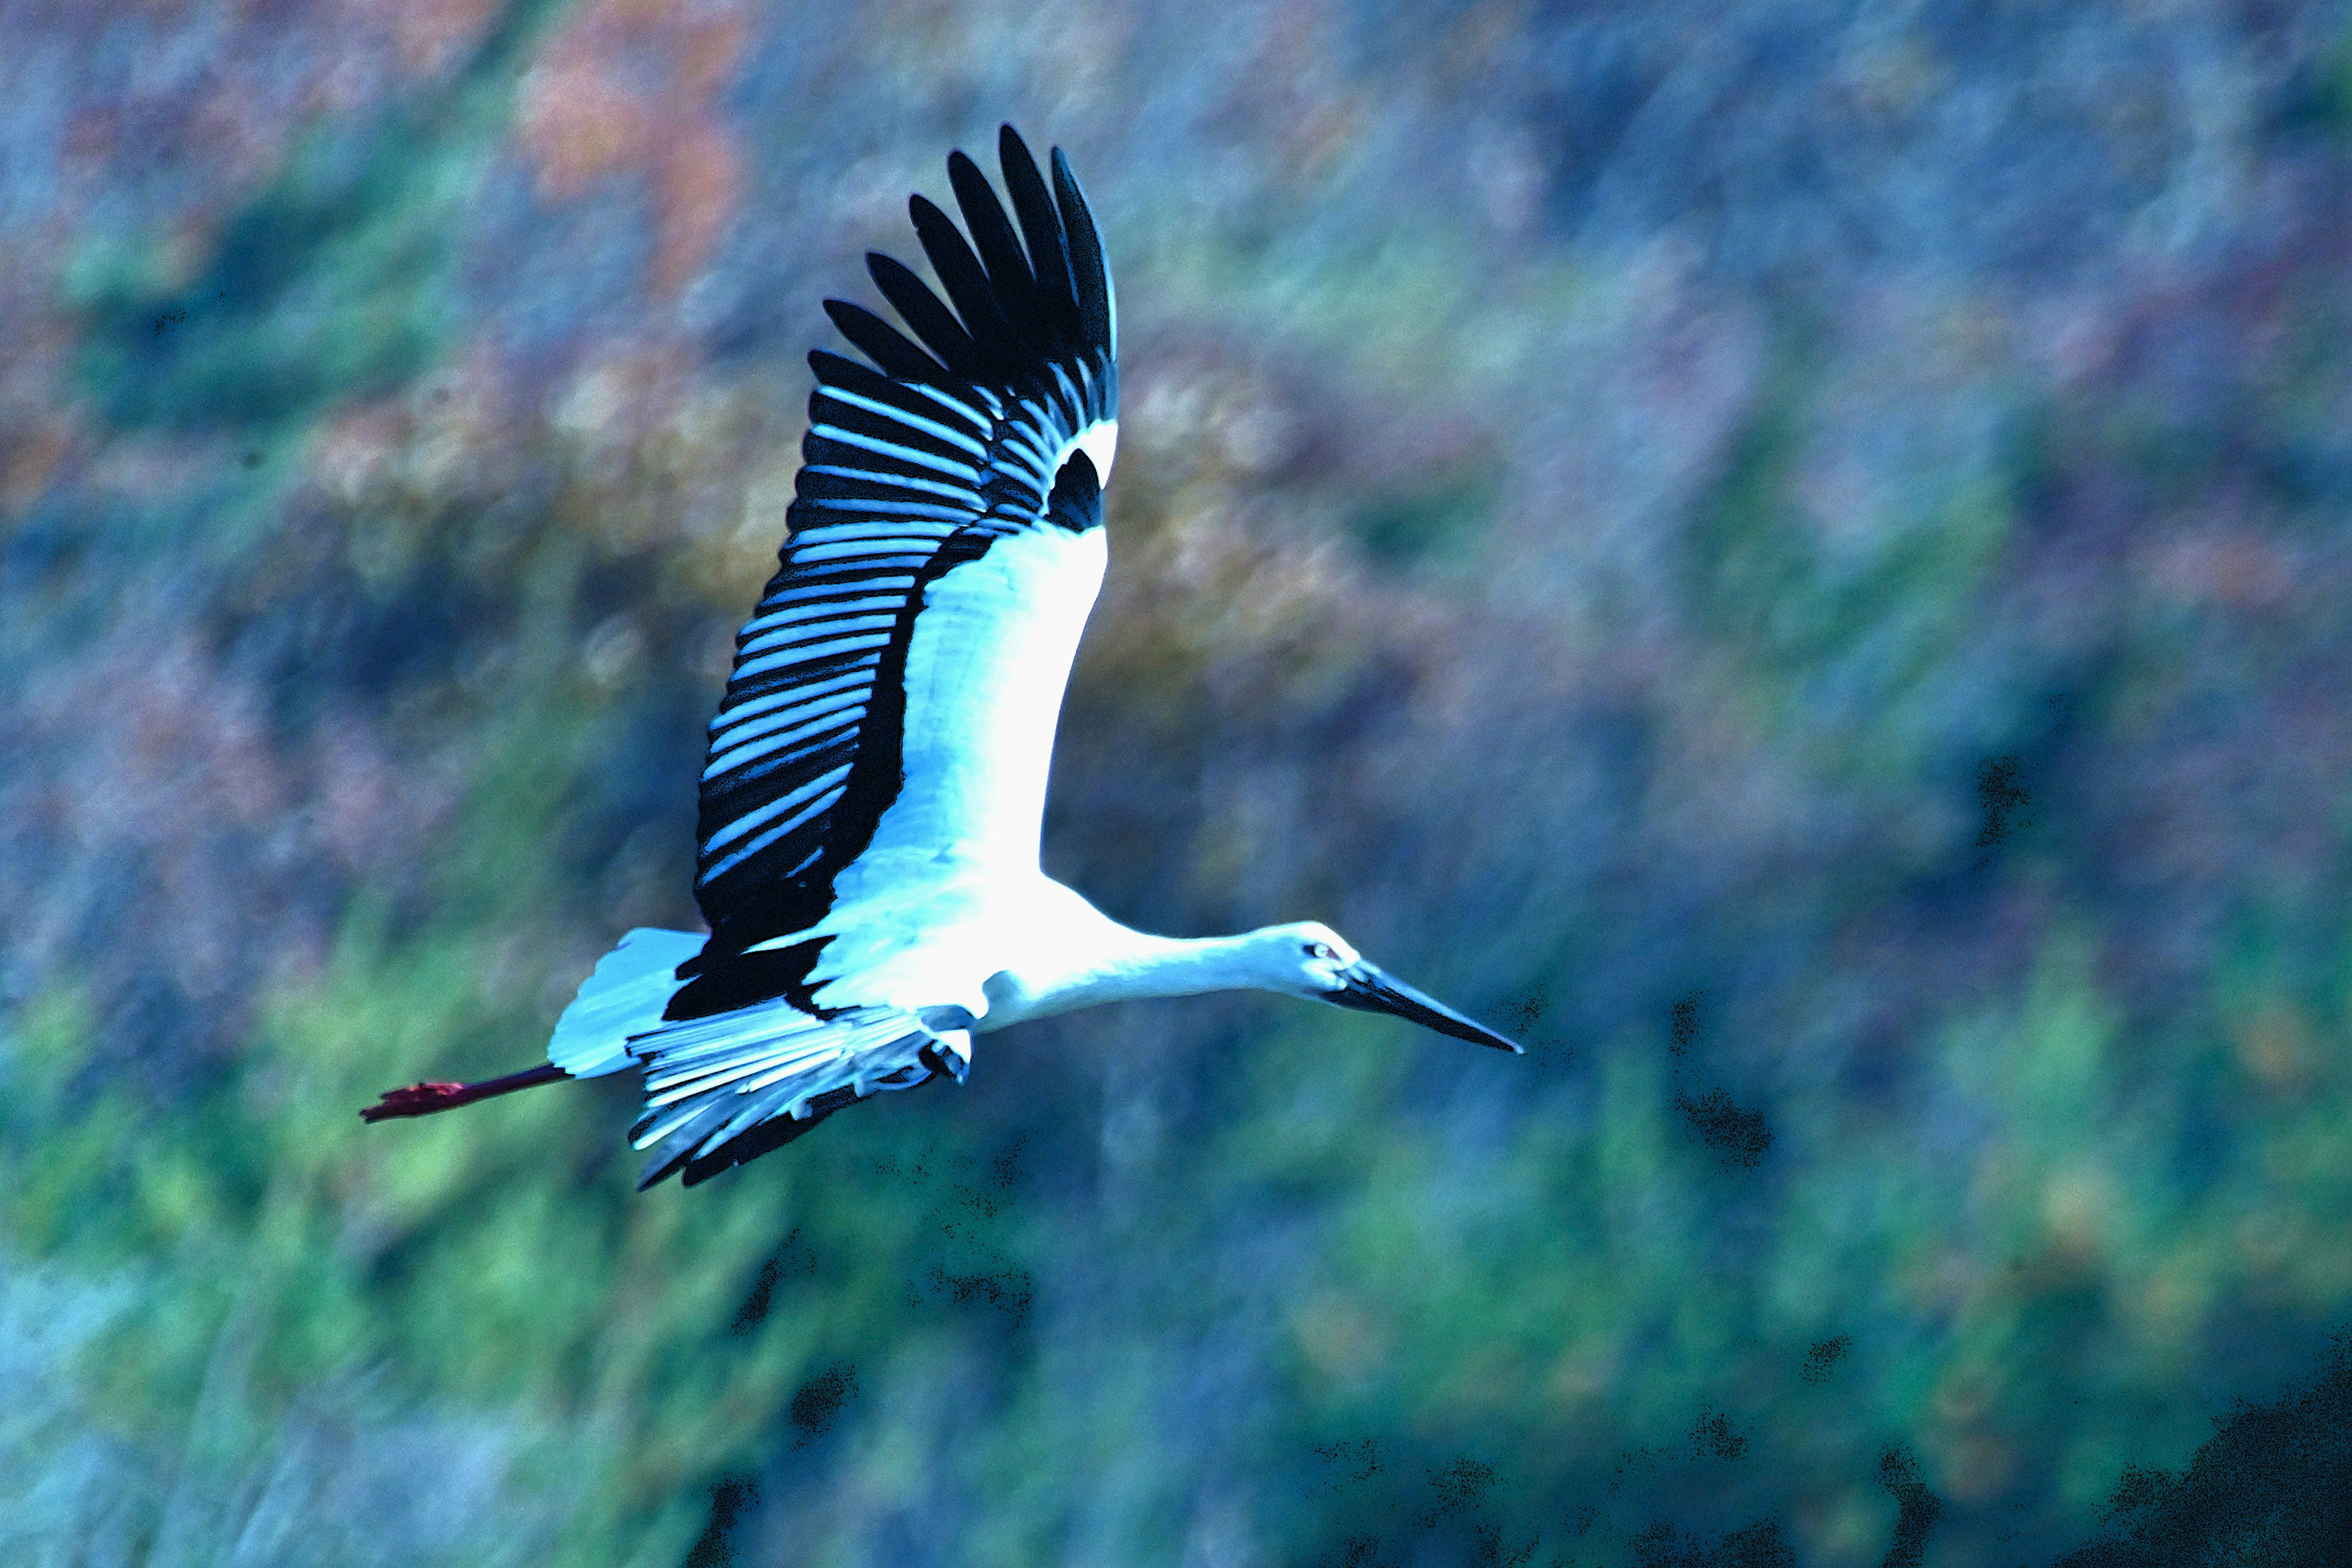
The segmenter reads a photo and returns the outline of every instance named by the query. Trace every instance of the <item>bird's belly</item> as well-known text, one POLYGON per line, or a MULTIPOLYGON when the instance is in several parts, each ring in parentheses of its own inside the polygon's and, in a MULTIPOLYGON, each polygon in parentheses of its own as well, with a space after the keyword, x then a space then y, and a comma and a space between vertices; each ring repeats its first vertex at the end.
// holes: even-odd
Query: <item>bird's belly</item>
POLYGON ((1100 959, 1130 934, 1101 915, 1076 894, 1033 868, 998 876, 970 867, 958 876, 901 889, 897 897, 838 906, 811 933, 831 937, 810 979, 819 1003, 883 1002, 912 1011, 959 1005, 973 1016, 972 1031, 982 1033, 1108 1000, 1100 959))
POLYGON ((908 883, 887 896, 837 904, 809 934, 829 938, 809 978, 816 1000, 824 1006, 879 1002, 913 1011, 951 1005, 987 1020, 980 1028, 1001 1026, 992 1015, 1002 989, 992 979, 1007 972, 1052 965, 1065 891, 1034 868, 997 876, 966 866, 951 876, 908 883))
POLYGON ((1032 1019, 1052 1016, 1139 994, 1125 983, 1126 960, 1145 939, 1103 915, 1078 894, 1038 873, 1028 884, 1025 897, 998 907, 992 918, 1000 933, 992 951, 996 962, 982 984, 987 1007, 974 1032, 991 1031, 1032 1019))

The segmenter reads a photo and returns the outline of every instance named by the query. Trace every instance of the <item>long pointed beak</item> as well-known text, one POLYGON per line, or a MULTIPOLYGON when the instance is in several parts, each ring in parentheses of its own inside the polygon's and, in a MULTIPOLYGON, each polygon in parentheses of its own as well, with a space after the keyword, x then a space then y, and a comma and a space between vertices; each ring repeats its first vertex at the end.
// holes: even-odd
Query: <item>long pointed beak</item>
POLYGON ((1446 1036, 1518 1054, 1523 1050, 1518 1044, 1386 973, 1368 962, 1360 961, 1343 973, 1344 989, 1326 994, 1324 999, 1339 1006, 1394 1016, 1446 1036))

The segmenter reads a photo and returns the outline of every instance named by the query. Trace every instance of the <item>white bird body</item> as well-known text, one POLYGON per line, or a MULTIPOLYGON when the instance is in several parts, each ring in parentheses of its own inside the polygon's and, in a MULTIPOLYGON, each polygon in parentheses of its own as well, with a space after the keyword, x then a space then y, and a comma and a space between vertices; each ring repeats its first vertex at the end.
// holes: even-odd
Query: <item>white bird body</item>
POLYGON ((1106 1002, 1255 987, 1395 1015, 1464 1038, 1516 1051, 1511 1042, 1384 974, 1324 926, 1304 922, 1209 940, 1151 936, 1114 921, 1040 869, 1040 830, 1061 697, 1108 560, 1101 509, 1118 436, 1115 303, 1091 216, 1058 151, 1052 189, 1009 126, 999 142, 1013 218, 961 152, 948 164, 971 238, 919 195, 909 204, 917 230, 954 310, 898 262, 869 256, 869 272, 914 334, 834 300, 826 310, 871 365, 820 351, 800 477, 778 571, 741 633, 702 779, 697 892, 711 933, 635 930, 598 964, 553 1031, 547 1066, 480 1084, 423 1084, 389 1093, 367 1118, 422 1114, 541 1082, 643 1068, 646 1107, 632 1139, 650 1153, 644 1185, 678 1171, 689 1185, 792 1139, 848 1102, 969 1070, 973 1035, 1106 1002))
POLYGON ((908 891, 884 903, 845 907, 826 921, 840 937, 810 978, 819 1005, 852 1005, 874 1000, 978 1035, 1111 1001, 1192 994, 1257 985, 1270 971, 1253 958, 1253 936, 1181 940, 1136 931, 1105 916, 1078 893, 1032 868, 1024 877, 963 878, 908 891))

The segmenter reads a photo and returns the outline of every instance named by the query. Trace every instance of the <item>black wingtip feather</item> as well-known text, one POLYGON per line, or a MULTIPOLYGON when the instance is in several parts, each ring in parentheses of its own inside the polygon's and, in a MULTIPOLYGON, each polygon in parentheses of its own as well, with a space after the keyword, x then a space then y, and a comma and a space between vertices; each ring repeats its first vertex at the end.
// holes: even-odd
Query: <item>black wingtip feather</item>
POLYGON ((955 312, 902 267, 870 256, 868 268, 914 333, 953 371, 966 373, 1009 365, 1034 351, 1090 350, 1116 356, 1115 303, 1097 224, 1064 152, 1050 149, 1051 185, 1020 134, 1008 122, 999 130, 1000 165, 1013 211, 1013 220, 974 163, 960 150, 950 154, 947 165, 970 237, 937 205, 919 195, 908 202, 911 222, 955 312))
POLYGON ((948 160, 950 176, 966 226, 995 292, 1011 318, 1041 317, 1035 277, 1006 211, 976 163, 959 149, 948 160))
POLYGON ((1015 131, 1008 123, 1000 134, 1000 165, 1027 249, 1037 288, 1040 313, 1075 343, 1082 328, 1061 218, 1033 156, 1015 131))
POLYGON ((898 329, 863 307, 845 300, 827 299, 823 307, 845 338, 867 357, 887 375, 902 380, 938 382, 946 379, 947 369, 925 353, 898 329))
POLYGON ((1116 362, 1115 305, 1097 225, 1063 152, 1055 147, 1049 153, 1052 185, 1013 126, 1001 126, 998 153, 1011 216, 976 163, 959 149, 948 158, 949 174, 970 237, 941 208, 918 194, 909 200, 910 217, 946 300, 898 259, 875 251, 866 258, 872 279, 905 323, 906 331, 848 301, 826 300, 824 308, 845 338, 891 379, 936 383, 950 378, 996 378, 1024 369, 1035 355, 1092 351, 1116 362))
POLYGON ((831 387, 844 388, 871 397, 887 397, 893 384, 887 376, 869 365, 824 350, 814 350, 808 354, 808 362, 819 383, 819 388, 831 387))
POLYGON ((919 240, 962 323, 981 352, 1001 374, 1017 362, 1016 329, 1007 318, 987 273, 966 239, 942 210, 919 194, 909 199, 909 213, 919 240))
POLYGON ((1061 149, 1055 147, 1050 154, 1056 196, 1067 244, 1076 301, 1087 345, 1108 352, 1115 349, 1115 327, 1107 267, 1091 212, 1061 149))
POLYGON ((988 369, 976 342, 942 301, 905 265, 879 252, 869 252, 866 258, 869 275, 917 338, 956 375, 979 376, 988 369))

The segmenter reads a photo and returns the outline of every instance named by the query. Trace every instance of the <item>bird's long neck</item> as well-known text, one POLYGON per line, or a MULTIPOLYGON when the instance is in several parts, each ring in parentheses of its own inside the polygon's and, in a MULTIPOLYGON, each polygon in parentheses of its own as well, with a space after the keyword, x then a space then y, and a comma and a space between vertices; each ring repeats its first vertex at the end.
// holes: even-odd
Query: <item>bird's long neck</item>
POLYGON ((1127 932, 1131 943, 1103 967, 1089 1002, 1179 996, 1251 987, 1257 983, 1245 957, 1249 939, 1244 936, 1185 939, 1127 932))
POLYGON ((1110 1002, 1186 995, 1255 986, 1259 983, 1247 959, 1248 937, 1179 939, 1136 931, 1095 916, 1103 925, 1089 931, 1083 957, 1070 967, 1047 973, 1008 969, 989 982, 990 1010, 980 1026, 982 1030, 1110 1002))

